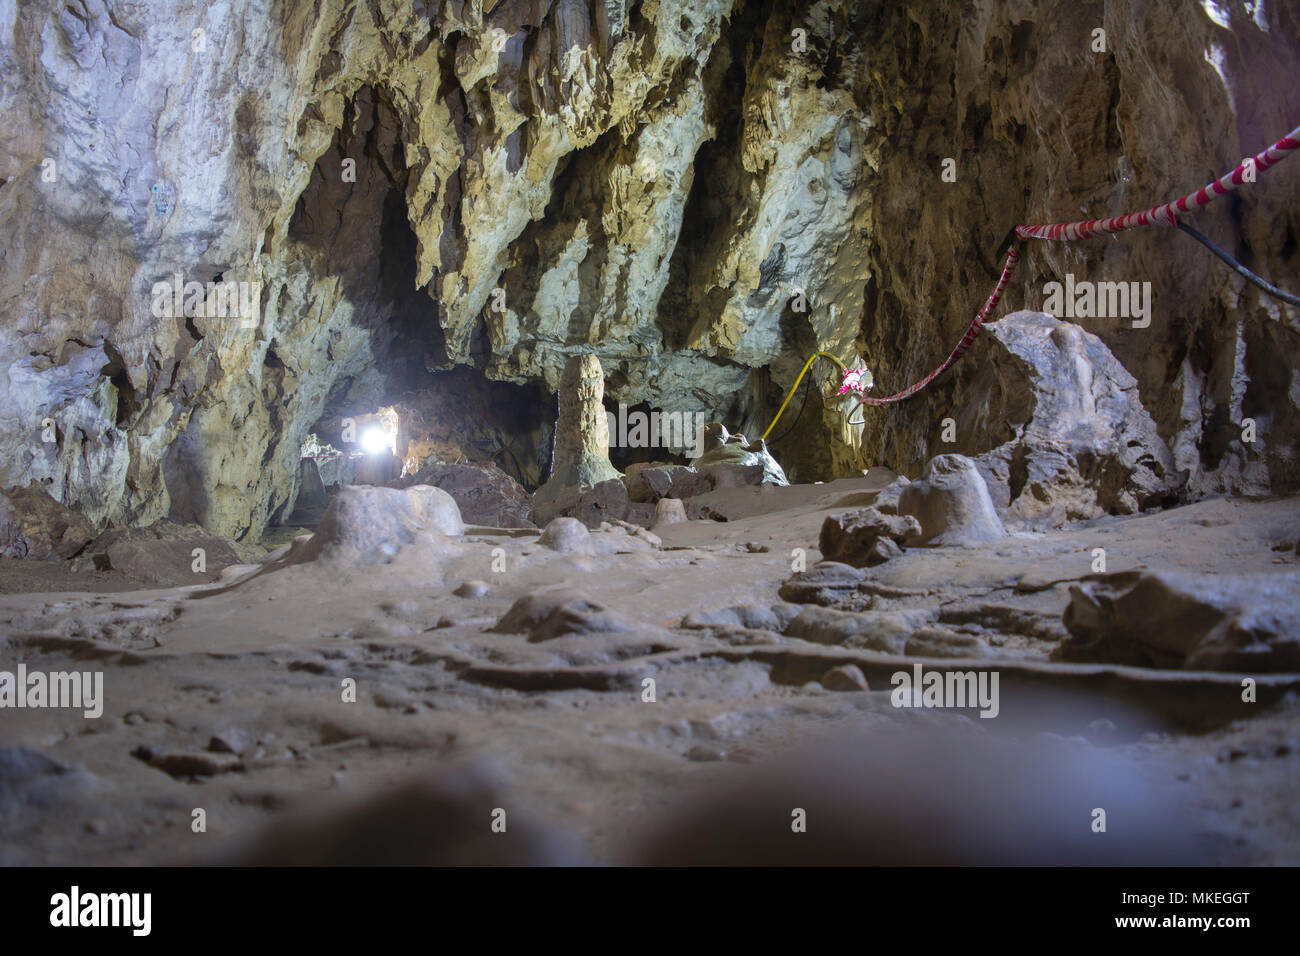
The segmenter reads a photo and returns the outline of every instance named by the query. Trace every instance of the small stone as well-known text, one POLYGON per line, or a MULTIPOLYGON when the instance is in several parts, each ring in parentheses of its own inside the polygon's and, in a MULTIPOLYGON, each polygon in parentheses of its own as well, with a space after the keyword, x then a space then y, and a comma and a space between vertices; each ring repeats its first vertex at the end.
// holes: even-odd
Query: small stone
POLYGON ((569 553, 592 554, 594 549, 586 526, 574 517, 558 517, 547 523, 538 541, 542 546, 561 553, 569 553))
POLYGON ((137 752, 150 765, 176 778, 182 778, 194 776, 209 776, 233 771, 240 768, 241 762, 237 756, 220 756, 209 753, 169 753, 161 754, 149 753, 147 757, 137 752))
POLYGON ((476 579, 464 581, 453 591, 453 595, 464 598, 479 598, 485 596, 491 591, 491 587, 486 582, 476 579))
POLYGON ((242 755, 251 747, 252 743, 251 735, 245 731, 238 728, 229 728, 212 736, 208 745, 208 751, 215 752, 242 755))
POLYGON ((820 682, 827 690, 836 691, 870 691, 869 685, 863 673, 859 667, 853 664, 845 664, 830 669, 821 677, 820 682))
POLYGON ((833 561, 821 561, 806 571, 795 573, 780 586, 779 594, 782 599, 796 603, 834 604, 845 595, 852 593, 865 578, 864 572, 849 565, 833 561))

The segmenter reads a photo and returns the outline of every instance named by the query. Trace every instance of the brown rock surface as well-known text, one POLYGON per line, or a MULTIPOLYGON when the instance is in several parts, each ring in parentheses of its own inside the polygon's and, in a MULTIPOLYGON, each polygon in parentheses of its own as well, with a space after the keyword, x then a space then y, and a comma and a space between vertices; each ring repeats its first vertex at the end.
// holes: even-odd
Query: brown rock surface
POLYGON ((500 527, 532 527, 530 519, 531 500, 520 484, 500 469, 492 465, 467 463, 455 464, 434 462, 426 465, 407 480, 410 484, 425 484, 441 488, 455 499, 466 524, 500 527))
POLYGON ((0 492, 0 556, 8 558, 37 559, 69 558, 78 553, 93 536, 96 530, 85 518, 50 495, 45 489, 34 484, 24 488, 11 488, 0 492))

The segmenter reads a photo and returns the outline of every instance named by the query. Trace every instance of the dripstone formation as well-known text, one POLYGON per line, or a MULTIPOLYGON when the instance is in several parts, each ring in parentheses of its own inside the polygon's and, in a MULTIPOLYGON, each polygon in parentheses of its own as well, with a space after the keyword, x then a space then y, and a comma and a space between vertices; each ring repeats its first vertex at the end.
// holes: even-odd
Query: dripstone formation
POLYGON ((573 507, 580 493, 606 481, 617 480, 621 477, 608 458, 609 441, 608 424, 603 404, 604 378, 600 361, 593 353, 571 356, 565 366, 558 393, 558 412, 550 476, 533 498, 533 518, 541 526, 565 509, 573 507))

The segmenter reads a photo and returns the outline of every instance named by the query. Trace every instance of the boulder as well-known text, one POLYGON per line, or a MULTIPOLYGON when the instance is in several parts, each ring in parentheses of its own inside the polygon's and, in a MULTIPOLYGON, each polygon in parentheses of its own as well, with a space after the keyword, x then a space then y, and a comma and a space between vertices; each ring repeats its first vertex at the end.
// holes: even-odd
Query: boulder
POLYGON ((786 627, 784 635, 816 643, 872 650, 892 654, 903 654, 910 634, 918 627, 930 621, 927 612, 908 611, 851 613, 826 607, 807 606, 786 627))
POLYGON ((680 627, 687 629, 702 629, 715 628, 726 629, 765 630, 779 633, 803 610, 796 605, 779 602, 772 605, 742 605, 691 612, 681 619, 680 627))
POLYGON ((519 598, 490 631, 501 633, 527 633, 529 642, 539 642, 573 634, 617 633, 635 630, 634 624, 578 591, 568 588, 556 588, 532 593, 519 598))
POLYGON ((629 467, 625 477, 630 501, 642 503, 653 503, 664 497, 682 497, 674 492, 674 484, 681 479, 696 475, 694 468, 684 465, 635 463, 629 467))
POLYGON ((351 564, 372 565, 389 563, 404 546, 412 543, 422 534, 442 536, 460 535, 464 528, 456 502, 448 493, 432 486, 417 485, 405 490, 371 486, 349 486, 340 488, 312 538, 290 553, 291 564, 323 558, 351 564))
POLYGON ((858 568, 877 565, 901 553, 898 543, 921 536, 922 527, 918 519, 910 515, 885 515, 873 507, 827 516, 822 525, 819 541, 819 548, 825 560, 843 563, 858 568))
POLYGON ((532 509, 531 499, 521 484, 494 464, 430 462, 420 469, 410 480, 412 484, 422 484, 437 487, 447 492, 456 501, 463 519, 467 524, 496 527, 533 527, 529 516, 532 509))
POLYGON ((619 479, 611 479, 597 483, 593 488, 579 491, 575 501, 566 512, 579 520, 589 528, 598 528, 602 522, 612 522, 625 520, 629 515, 630 504, 626 485, 619 479))
POLYGON ((0 492, 0 557, 54 560, 70 557, 79 552, 95 533, 93 525, 79 513, 53 498, 37 483, 24 487, 14 487, 0 492))
POLYGON ((1041 529, 1108 514, 1130 514, 1176 496, 1186 480, 1140 398, 1137 382, 1095 334, 1045 313, 1021 310, 986 325, 990 353, 969 388, 953 400, 963 410, 957 419, 958 450, 975 459, 1004 518, 1012 526, 1041 529), (991 433, 1006 437, 990 449, 986 437, 991 433))
POLYGON ((780 586, 779 595, 784 600, 798 604, 817 604, 827 606, 837 605, 856 592, 857 586, 867 577, 863 571, 849 565, 832 561, 821 561, 808 570, 795 573, 780 586))
POLYGON ((95 537, 72 562, 73 571, 117 571, 138 582, 162 586, 182 586, 210 583, 219 579, 224 569, 247 563, 231 542, 208 533, 198 526, 161 521, 147 527, 113 529, 95 537))
POLYGON ((1251 672, 1300 672, 1300 575, 1294 572, 1229 575, 1205 575, 1171 572, 1118 572, 1072 587, 1063 622, 1071 636, 1057 650, 1059 660, 1090 661, 1150 667, 1251 672))
POLYGON ((594 550, 588 529, 582 522, 572 517, 563 516, 552 519, 543 530, 539 540, 541 546, 563 553, 593 554, 594 550))
POLYGON ((747 469, 755 467, 762 468, 757 481, 750 471, 736 473, 733 468, 726 471, 728 477, 718 479, 729 483, 717 485, 721 487, 731 487, 737 484, 749 484, 770 483, 784 486, 789 484, 784 471, 767 449, 765 441, 761 439, 751 443, 741 434, 730 435, 721 423, 712 423, 705 428, 703 442, 704 452, 693 463, 696 470, 703 474, 708 473, 713 467, 722 465, 741 466, 747 469), (744 480, 739 480, 739 475, 745 475, 744 480))
POLYGON ((920 533, 906 543, 911 544, 978 546, 1004 537, 1005 531, 994 507, 984 480, 974 462, 960 455, 942 455, 934 458, 928 463, 921 479, 906 486, 899 492, 898 505, 900 513, 913 516, 920 523, 920 533))

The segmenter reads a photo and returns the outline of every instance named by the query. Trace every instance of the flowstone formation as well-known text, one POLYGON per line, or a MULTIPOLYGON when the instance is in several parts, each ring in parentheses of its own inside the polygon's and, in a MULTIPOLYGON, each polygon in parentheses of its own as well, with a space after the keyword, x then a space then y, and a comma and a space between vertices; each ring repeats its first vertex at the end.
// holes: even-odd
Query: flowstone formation
POLYGON ((987 348, 967 387, 956 391, 957 409, 953 417, 953 443, 960 452, 973 458, 1005 520, 1019 528, 1061 527, 1068 522, 1111 514, 1130 514, 1177 499, 1187 480, 1146 408, 1136 382, 1097 335, 1045 313, 1022 311, 1004 316, 986 327, 987 348))

